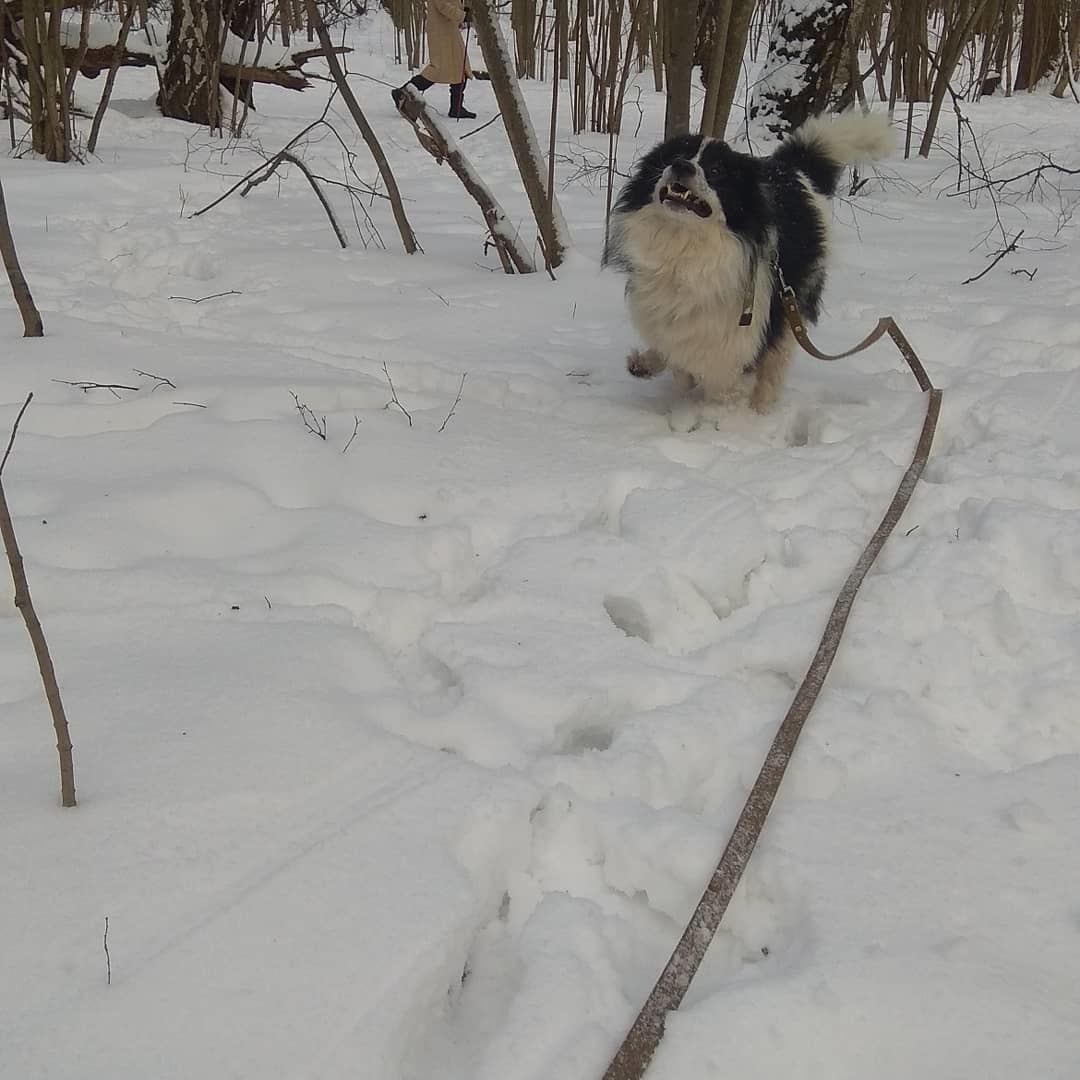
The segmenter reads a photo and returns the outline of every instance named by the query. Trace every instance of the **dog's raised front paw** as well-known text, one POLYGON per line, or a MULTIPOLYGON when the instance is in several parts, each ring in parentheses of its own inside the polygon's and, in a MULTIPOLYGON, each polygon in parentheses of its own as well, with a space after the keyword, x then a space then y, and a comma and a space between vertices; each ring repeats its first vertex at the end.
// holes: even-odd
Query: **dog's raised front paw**
POLYGON ((666 366, 666 362, 663 356, 654 349, 644 350, 633 350, 627 358, 627 369, 630 374, 638 378, 652 378, 664 370, 666 366))

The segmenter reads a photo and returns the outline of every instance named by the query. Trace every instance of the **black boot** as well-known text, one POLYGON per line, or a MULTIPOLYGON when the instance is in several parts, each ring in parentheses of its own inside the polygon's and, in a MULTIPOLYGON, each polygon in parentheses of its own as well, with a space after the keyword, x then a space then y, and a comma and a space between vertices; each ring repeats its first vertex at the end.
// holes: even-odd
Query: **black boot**
POLYGON ((463 104, 463 98, 466 84, 463 80, 462 82, 450 85, 450 106, 449 117, 456 119, 476 119, 476 114, 466 109, 463 104))
POLYGON ((392 98, 396 107, 400 109, 402 97, 406 86, 413 85, 422 93, 432 86, 433 82, 427 79, 421 74, 418 74, 401 87, 396 88, 391 91, 392 98))

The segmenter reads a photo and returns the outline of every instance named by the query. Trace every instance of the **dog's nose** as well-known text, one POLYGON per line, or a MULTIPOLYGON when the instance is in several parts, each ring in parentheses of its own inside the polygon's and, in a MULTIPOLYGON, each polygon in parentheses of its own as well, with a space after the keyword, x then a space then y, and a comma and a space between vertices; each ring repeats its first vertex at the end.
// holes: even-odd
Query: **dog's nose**
POLYGON ((688 159, 676 159, 669 167, 672 178, 678 180, 684 180, 691 179, 696 173, 696 165, 688 159))

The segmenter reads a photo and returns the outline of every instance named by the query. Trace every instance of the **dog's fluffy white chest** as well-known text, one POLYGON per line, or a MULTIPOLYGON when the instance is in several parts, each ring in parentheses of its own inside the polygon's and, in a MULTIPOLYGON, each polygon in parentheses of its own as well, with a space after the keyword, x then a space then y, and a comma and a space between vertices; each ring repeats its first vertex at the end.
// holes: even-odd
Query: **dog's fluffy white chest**
POLYGON ((681 222, 669 211, 655 205, 628 215, 618 224, 621 246, 631 267, 627 301, 634 325, 646 343, 665 357, 669 367, 691 374, 717 394, 732 388, 745 368, 756 360, 761 349, 769 304, 768 267, 757 264, 752 324, 740 326, 752 260, 747 248, 721 223, 706 228, 698 221, 681 222))

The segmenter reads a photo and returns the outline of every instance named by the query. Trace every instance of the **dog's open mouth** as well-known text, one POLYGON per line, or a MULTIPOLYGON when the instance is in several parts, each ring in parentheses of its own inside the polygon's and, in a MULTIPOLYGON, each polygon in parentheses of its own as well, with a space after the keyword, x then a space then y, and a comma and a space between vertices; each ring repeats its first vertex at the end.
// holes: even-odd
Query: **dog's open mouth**
POLYGON ((712 215, 711 207, 703 200, 694 195, 682 184, 675 182, 660 187, 659 198, 661 204, 680 211, 689 211, 704 219, 712 215))

